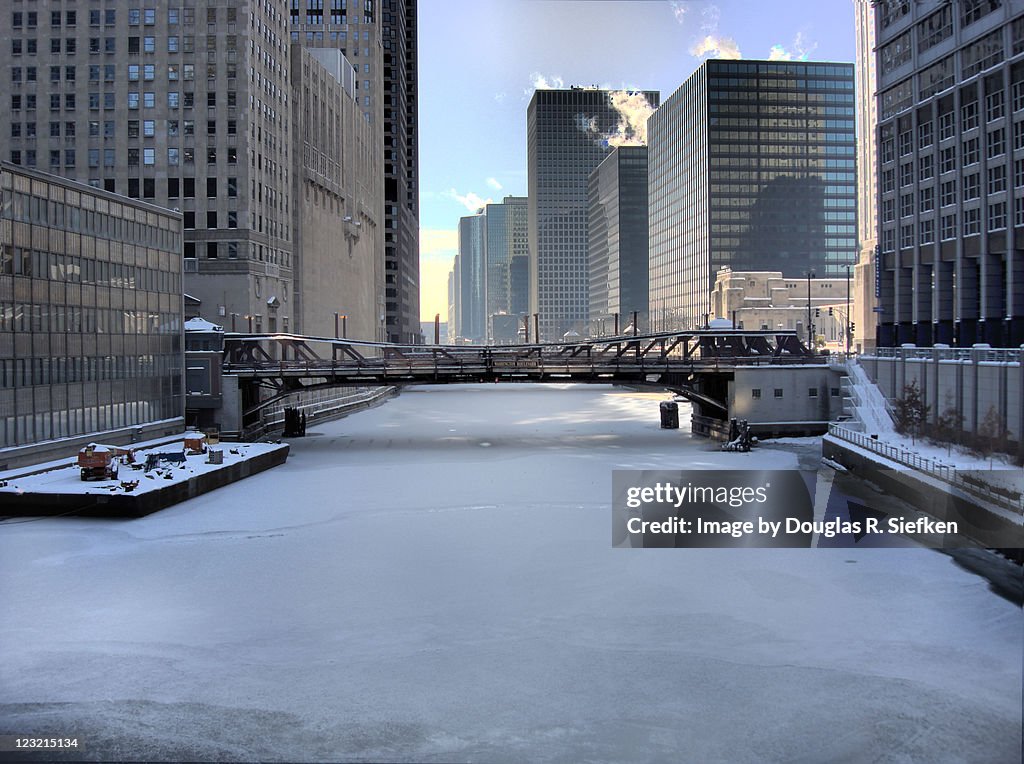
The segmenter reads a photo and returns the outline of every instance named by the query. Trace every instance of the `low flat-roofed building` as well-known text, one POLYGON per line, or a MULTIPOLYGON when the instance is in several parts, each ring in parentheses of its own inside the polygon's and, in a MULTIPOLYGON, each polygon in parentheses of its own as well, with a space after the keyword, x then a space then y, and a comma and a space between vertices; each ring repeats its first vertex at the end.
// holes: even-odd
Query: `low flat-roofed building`
POLYGON ((2 162, 0 166, 0 469, 64 456, 91 439, 114 444, 179 432, 183 429, 182 254, 182 221, 181 214, 79 183, 2 162))

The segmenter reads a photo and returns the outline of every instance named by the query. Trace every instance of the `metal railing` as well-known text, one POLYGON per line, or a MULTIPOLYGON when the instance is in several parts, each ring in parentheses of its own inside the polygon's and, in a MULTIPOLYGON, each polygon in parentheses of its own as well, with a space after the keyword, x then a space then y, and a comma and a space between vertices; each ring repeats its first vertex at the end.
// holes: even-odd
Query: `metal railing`
POLYGON ((1016 493, 1017 499, 996 490, 976 479, 967 479, 959 474, 956 467, 916 453, 899 444, 893 444, 870 436, 835 423, 830 423, 828 433, 832 436, 853 444, 898 463, 941 480, 955 487, 1024 516, 1024 494, 1016 493))
POLYGON ((1020 363, 1024 357, 1024 349, 1010 348, 983 348, 979 347, 967 348, 903 347, 899 348, 878 348, 868 353, 861 354, 861 358, 867 359, 871 357, 884 358, 971 362, 972 363, 985 362, 1020 363))

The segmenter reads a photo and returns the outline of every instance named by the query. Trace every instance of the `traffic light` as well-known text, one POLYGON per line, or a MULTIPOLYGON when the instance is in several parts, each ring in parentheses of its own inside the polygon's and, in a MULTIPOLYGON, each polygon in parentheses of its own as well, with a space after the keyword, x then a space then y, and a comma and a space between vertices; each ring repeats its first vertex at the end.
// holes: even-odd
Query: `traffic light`
POLYGON ((815 308, 814 314, 816 318, 819 317, 820 317, 820 308, 815 308))
POLYGON ((829 316, 833 316, 833 307, 829 306, 831 307, 828 307, 828 314, 829 316))
POLYGON ((855 324, 852 322, 850 322, 849 327, 849 332, 852 336, 855 330, 855 324))

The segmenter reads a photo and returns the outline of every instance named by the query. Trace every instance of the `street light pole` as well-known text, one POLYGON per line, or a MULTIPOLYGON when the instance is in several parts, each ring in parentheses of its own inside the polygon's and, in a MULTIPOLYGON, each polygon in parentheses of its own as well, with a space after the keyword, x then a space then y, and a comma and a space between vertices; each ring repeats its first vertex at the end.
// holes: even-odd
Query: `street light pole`
POLYGON ((808 349, 813 352, 814 347, 813 338, 813 331, 811 323, 811 279, 814 278, 815 274, 814 270, 809 270, 806 275, 807 275, 807 321, 808 343, 808 349))
POLYGON ((848 356, 850 354, 851 346, 850 328, 851 324, 850 317, 850 265, 846 264, 846 316, 845 318, 846 324, 844 333, 846 338, 846 352, 848 356))

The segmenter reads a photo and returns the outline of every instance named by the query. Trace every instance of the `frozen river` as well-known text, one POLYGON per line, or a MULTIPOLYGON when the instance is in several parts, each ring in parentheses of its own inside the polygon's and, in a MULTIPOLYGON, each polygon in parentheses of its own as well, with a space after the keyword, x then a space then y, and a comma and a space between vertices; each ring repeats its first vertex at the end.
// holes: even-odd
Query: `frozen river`
POLYGON ((610 529, 611 471, 616 468, 796 467, 795 448, 722 455, 684 432, 659 429, 657 397, 609 388, 483 385, 412 389, 377 409, 311 428, 284 466, 136 521, 58 519, 0 524, 0 734, 79 735, 81 756, 104 759, 783 762, 1020 762, 1023 634, 1022 609, 992 594, 986 583, 932 550, 612 549, 610 529))

